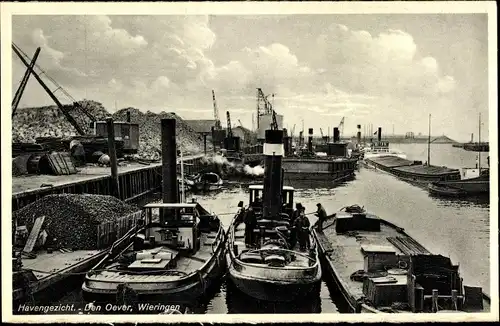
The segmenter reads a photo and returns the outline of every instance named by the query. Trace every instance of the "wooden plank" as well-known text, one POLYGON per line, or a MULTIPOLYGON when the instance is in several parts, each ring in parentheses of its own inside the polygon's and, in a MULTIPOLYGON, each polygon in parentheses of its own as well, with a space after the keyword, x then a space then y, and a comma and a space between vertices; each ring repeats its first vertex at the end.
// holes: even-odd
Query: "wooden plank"
POLYGON ((23 250, 23 252, 28 253, 30 253, 33 249, 35 245, 41 230, 45 217, 46 216, 41 216, 36 219, 33 227, 23 250))

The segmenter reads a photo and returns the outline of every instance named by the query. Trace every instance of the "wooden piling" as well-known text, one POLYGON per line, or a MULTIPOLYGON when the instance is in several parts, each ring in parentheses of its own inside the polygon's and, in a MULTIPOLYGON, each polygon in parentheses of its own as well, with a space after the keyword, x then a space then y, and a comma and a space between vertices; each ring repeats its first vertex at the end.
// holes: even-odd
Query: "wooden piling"
POLYGON ((114 124, 112 118, 107 118, 106 121, 107 125, 108 141, 108 150, 110 158, 111 174, 111 195, 121 199, 120 194, 119 181, 118 174, 116 149, 115 144, 114 124))
POLYGON ((433 289, 432 292, 432 310, 433 312, 437 312, 438 310, 438 291, 437 289, 433 289))
POLYGON ((164 203, 175 203, 178 199, 178 195, 177 191, 178 187, 177 176, 177 164, 176 131, 176 119, 162 119, 161 122, 162 170, 162 198, 164 203))
POLYGON ((454 288, 451 292, 452 304, 454 310, 458 310, 458 291, 455 289, 454 288))
POLYGON ((203 134, 204 144, 204 153, 206 156, 207 152, 207 134, 203 134))

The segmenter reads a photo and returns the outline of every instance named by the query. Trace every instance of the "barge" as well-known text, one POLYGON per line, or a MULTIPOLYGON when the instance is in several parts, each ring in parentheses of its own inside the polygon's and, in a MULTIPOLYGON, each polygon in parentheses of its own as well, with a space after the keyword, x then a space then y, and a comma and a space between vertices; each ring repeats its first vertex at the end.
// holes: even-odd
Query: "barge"
POLYGON ((249 213, 244 210, 235 215, 229 229, 226 259, 229 270, 229 278, 240 291, 253 298, 266 301, 292 301, 297 298, 306 296, 315 289, 319 289, 321 278, 321 270, 316 242, 309 234, 307 225, 297 224, 292 226, 293 200, 294 188, 283 185, 283 172, 281 166, 281 161, 283 153, 282 137, 282 130, 267 130, 266 135, 266 168, 264 178, 264 185, 250 185, 249 213), (292 235, 305 231, 301 228, 306 228, 309 247, 298 246, 292 235), (255 224, 244 220, 251 218, 246 214, 252 214, 255 219, 255 224), (251 231, 246 229, 251 225, 255 225, 251 231))
POLYGON ((367 165, 394 175, 400 179, 414 183, 422 183, 426 185, 430 182, 460 180, 460 171, 457 169, 451 169, 446 167, 432 166, 424 164, 420 161, 414 161, 392 156, 379 156, 381 157, 364 158, 367 165))
POLYGON ((489 169, 484 169, 486 170, 481 170, 481 174, 477 177, 467 178, 459 180, 445 181, 430 183, 428 186, 430 192, 437 195, 454 196, 458 196, 462 197, 472 195, 470 196, 479 195, 488 195, 490 191, 490 182, 489 169))
POLYGON ((225 242, 225 233, 222 223, 217 216, 208 212, 198 202, 184 203, 180 200, 176 175, 176 164, 175 119, 162 119, 162 129, 163 193, 163 203, 148 204, 143 207, 145 218, 135 226, 135 232, 125 239, 121 239, 113 245, 113 250, 87 273, 82 288, 85 301, 106 302, 116 302, 120 304, 130 304, 138 301, 161 302, 167 300, 177 303, 191 302, 202 296, 211 284, 221 276, 224 268, 225 242), (121 302, 127 300, 127 292, 129 302, 121 302))
POLYGON ((313 230, 313 234, 318 241, 322 264, 326 273, 333 279, 350 308, 351 312, 360 313, 378 313, 382 312, 397 313, 417 313, 453 311, 458 312, 480 312, 489 310, 490 300, 480 287, 465 286, 459 272, 459 266, 453 264, 449 258, 430 252, 402 229, 396 225, 375 215, 367 213, 364 209, 356 205, 348 207, 330 216, 330 223, 324 227, 322 231, 313 230))

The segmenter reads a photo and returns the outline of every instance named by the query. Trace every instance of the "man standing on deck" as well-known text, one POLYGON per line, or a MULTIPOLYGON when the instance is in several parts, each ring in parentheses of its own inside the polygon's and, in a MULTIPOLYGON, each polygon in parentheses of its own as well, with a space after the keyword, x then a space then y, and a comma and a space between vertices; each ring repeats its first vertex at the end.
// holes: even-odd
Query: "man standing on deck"
POLYGON ((315 215, 318 217, 317 226, 318 224, 318 231, 321 232, 322 232, 323 228, 323 224, 327 217, 327 214, 325 210, 322 206, 321 203, 318 203, 317 206, 317 211, 315 215))
POLYGON ((300 249, 301 251, 305 251, 308 246, 309 236, 309 231, 310 223, 307 217, 305 216, 304 211, 300 210, 300 216, 296 219, 294 224, 296 228, 299 242, 300 249))
POLYGON ((250 206, 246 212, 245 217, 244 224, 245 222, 245 243, 248 247, 253 246, 254 242, 254 232, 253 232, 257 224, 257 221, 255 213, 252 206, 250 206))

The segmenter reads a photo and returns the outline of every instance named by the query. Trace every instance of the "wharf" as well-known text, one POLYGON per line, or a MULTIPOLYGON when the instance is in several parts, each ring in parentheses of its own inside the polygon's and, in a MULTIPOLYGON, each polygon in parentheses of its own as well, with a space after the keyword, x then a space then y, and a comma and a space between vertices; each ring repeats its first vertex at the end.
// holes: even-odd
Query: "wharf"
MULTIPOLYGON (((65 193, 83 193, 107 195, 111 195, 111 172, 109 167, 85 167, 79 173, 72 175, 52 176, 54 175, 43 175, 12 177, 12 212, 27 205, 48 194, 65 193), (42 187, 43 184, 50 185, 42 187)), ((120 193, 120 199, 130 202, 141 198, 161 186, 161 174, 162 162, 146 165, 135 163, 124 166, 119 166, 118 169, 120 193)), ((184 171, 188 174, 195 173, 203 168, 202 159, 205 155, 199 154, 200 155, 185 156, 183 159, 186 165, 184 171)), ((180 164, 177 169, 180 173, 180 164)))

